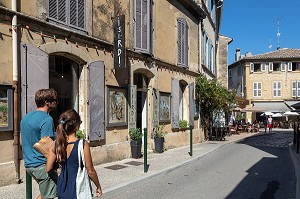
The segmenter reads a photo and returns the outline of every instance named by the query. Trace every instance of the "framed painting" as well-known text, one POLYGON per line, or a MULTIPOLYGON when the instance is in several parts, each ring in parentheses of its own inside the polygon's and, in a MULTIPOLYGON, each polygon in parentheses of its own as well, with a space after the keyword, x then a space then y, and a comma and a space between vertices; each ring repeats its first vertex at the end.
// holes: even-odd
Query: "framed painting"
POLYGON ((170 116, 171 112, 170 103, 170 94, 168 93, 160 92, 159 109, 159 121, 162 122, 170 122, 170 116))
POLYGON ((125 88, 116 87, 108 86, 107 89, 107 125, 108 127, 115 126, 123 126, 127 125, 127 89, 125 88))
POLYGON ((0 131, 12 131, 13 129, 13 90, 11 86, 4 85, 0 85, 0 131))

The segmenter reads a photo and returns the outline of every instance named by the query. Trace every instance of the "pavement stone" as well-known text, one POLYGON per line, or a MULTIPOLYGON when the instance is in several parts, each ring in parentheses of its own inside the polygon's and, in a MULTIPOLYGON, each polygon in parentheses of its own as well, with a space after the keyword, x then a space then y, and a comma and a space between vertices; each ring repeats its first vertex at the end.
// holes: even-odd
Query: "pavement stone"
MULTIPOLYGON (((206 141, 201 143, 193 144, 193 156, 189 156, 190 146, 186 146, 167 150, 162 153, 147 153, 148 172, 144 172, 144 158, 136 159, 131 158, 99 165, 95 166, 103 191, 103 196, 100 198, 113 198, 118 194, 138 184, 145 183, 154 178, 160 175, 163 175, 183 165, 201 158, 213 151, 229 143, 239 141, 248 137, 252 136, 267 135, 263 132, 259 132, 255 133, 241 133, 237 135, 227 136, 225 137, 225 141, 206 141)), ((20 184, 16 184, 0 187, 0 198, 14 199, 17 198, 26 198, 26 187, 25 182, 20 184)), ((289 148, 291 156, 294 166, 297 179, 297 190, 296 197, 300 199, 299 195, 300 188, 298 189, 300 177, 299 167, 300 169, 300 154, 296 154, 296 147, 290 145, 289 148)), ((34 179, 32 182, 32 193, 34 199, 38 196, 38 187, 34 179)), ((93 184, 93 191, 95 188, 93 184)), ((283 129, 277 129, 281 131, 283 129)))

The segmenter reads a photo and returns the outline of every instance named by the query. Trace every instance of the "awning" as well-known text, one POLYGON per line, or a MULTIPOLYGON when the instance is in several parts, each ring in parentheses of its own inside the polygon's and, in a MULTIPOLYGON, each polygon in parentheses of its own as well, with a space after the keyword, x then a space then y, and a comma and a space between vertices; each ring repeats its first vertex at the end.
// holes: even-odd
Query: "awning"
POLYGON ((293 109, 293 110, 298 109, 300 108, 300 101, 285 101, 285 103, 293 109))
POLYGON ((286 105, 283 101, 281 102, 254 102, 254 107, 261 108, 259 109, 264 109, 265 111, 272 112, 284 112, 291 111, 291 107, 290 109, 287 104, 286 105))

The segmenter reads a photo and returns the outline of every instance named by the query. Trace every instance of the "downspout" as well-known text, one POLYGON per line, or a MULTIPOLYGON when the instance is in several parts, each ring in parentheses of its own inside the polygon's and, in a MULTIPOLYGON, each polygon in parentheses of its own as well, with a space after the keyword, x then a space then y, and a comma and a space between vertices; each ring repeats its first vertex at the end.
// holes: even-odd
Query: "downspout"
MULTIPOLYGON (((20 135, 19 128, 19 119, 18 92, 18 36, 17 15, 14 15, 12 19, 12 39, 13 59, 13 78, 14 98, 14 106, 13 110, 14 114, 14 144, 13 142, 14 150, 14 161, 16 172, 17 183, 21 183, 20 174, 20 168, 19 151, 19 147, 20 143, 19 139, 20 135)), ((16 12, 17 12, 17 0, 12 0, 12 10, 16 12)))

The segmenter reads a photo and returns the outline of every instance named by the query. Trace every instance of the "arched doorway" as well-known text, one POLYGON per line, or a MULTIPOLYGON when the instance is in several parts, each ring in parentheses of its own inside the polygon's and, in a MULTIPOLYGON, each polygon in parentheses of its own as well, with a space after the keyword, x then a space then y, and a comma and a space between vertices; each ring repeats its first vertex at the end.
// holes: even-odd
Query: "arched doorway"
POLYGON ((141 73, 135 73, 134 76, 134 83, 137 87, 137 108, 136 112, 137 114, 136 127, 141 129, 142 130, 147 127, 147 96, 149 81, 148 77, 141 73))
POLYGON ((69 109, 75 109, 78 113, 79 105, 79 80, 80 74, 83 68, 80 64, 73 60, 63 56, 59 55, 49 55, 49 87, 55 89, 58 94, 58 102, 57 109, 50 112, 50 115, 53 117, 55 126, 56 127, 58 123, 58 118, 61 113, 69 109))

